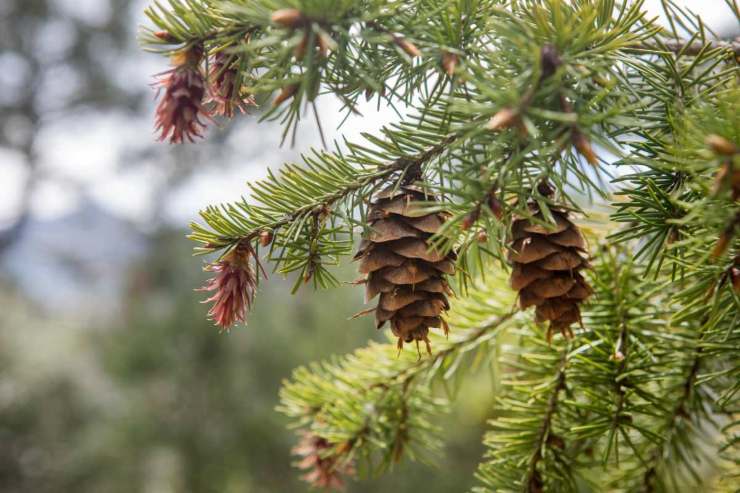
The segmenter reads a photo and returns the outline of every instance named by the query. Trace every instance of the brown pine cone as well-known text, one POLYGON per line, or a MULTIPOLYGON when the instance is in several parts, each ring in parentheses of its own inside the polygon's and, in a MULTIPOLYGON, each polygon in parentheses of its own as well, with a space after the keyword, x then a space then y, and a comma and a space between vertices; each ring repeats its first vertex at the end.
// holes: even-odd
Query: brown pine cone
POLYGON ((579 304, 591 295, 592 290, 580 271, 590 266, 584 256, 586 252, 586 244, 577 226, 569 220, 567 211, 555 208, 550 209, 556 224, 549 224, 535 203, 530 203, 529 208, 539 223, 526 218, 515 219, 512 224, 508 259, 513 266, 510 282, 513 289, 519 291, 519 304, 521 309, 536 306, 536 322, 550 321, 546 339, 551 340, 553 332, 558 331, 565 336, 573 337, 571 325, 576 322, 581 323, 579 304))
POLYGON ((430 327, 443 328, 446 334, 449 328, 440 315, 449 308, 447 295, 453 294, 445 278, 445 274, 455 274, 455 253, 443 254, 430 248, 427 241, 442 225, 447 218, 441 213, 425 214, 412 205, 413 202, 430 202, 435 200, 434 196, 425 192, 421 186, 411 184, 386 188, 374 197, 368 217, 370 224, 369 232, 361 244, 355 259, 360 261, 359 271, 367 276, 359 282, 366 284, 366 303, 380 294, 378 305, 360 314, 375 312, 377 329, 389 321, 394 335, 398 337, 399 350, 406 343, 423 341, 431 354, 428 334, 430 327))

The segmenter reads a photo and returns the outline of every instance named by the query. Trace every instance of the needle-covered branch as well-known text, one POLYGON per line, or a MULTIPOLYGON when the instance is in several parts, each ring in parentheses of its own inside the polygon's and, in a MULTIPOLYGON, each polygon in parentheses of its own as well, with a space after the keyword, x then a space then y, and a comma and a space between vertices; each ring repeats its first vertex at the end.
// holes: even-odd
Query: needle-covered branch
POLYGON ((366 291, 379 327, 387 322, 402 342, 425 341, 431 328, 435 352, 422 359, 393 345, 373 344, 348 356, 298 370, 281 391, 282 408, 304 432, 296 451, 307 480, 319 487, 339 487, 346 476, 383 469, 404 456, 424 458, 442 445, 434 420, 452 401, 440 392, 471 362, 494 363, 496 404, 477 491, 678 491, 680 485, 708 489, 737 456, 737 420, 740 373, 740 102, 737 41, 718 41, 700 19, 664 0, 666 28, 649 19, 641 1, 481 0, 299 0, 172 0, 147 11, 154 26, 144 39, 156 50, 173 57, 174 68, 162 76, 157 122, 162 137, 178 143, 200 136, 212 117, 232 117, 278 93, 261 117, 281 119, 286 136, 322 94, 338 96, 348 114, 357 114, 359 98, 375 99, 397 111, 400 120, 360 142, 342 142, 335 151, 317 150, 250 185, 247 197, 235 203, 209 207, 192 227, 198 253, 218 254, 210 283, 213 319, 222 324, 244 319, 246 306, 253 302, 263 263, 282 273, 295 273, 295 284, 340 285, 328 268, 352 251, 356 232, 365 240, 355 255, 366 291), (441 338, 453 271, 463 283, 449 319, 450 339, 441 338), (511 290, 502 288, 503 273, 489 257, 513 265, 511 290), (588 202, 613 203, 611 223, 588 202), (536 320, 549 320, 564 336, 537 325, 536 320), (581 233, 601 244, 595 250, 581 233), (535 317, 522 310, 533 304, 535 317))
POLYGON ((281 411, 291 417, 304 432, 324 439, 332 448, 326 454, 343 463, 354 463, 362 472, 373 474, 383 470, 403 457, 425 461, 434 459, 441 447, 439 430, 434 426, 435 417, 448 408, 457 374, 473 367, 482 368, 491 363, 492 351, 496 346, 499 334, 517 322, 517 318, 511 310, 512 295, 502 286, 502 279, 496 278, 472 291, 466 299, 457 300, 450 315, 451 334, 448 340, 439 334, 432 336, 436 350, 433 356, 423 358, 408 352, 400 353, 394 344, 373 344, 343 358, 297 369, 281 391, 281 411), (447 391, 446 395, 433 390, 435 382, 447 391))

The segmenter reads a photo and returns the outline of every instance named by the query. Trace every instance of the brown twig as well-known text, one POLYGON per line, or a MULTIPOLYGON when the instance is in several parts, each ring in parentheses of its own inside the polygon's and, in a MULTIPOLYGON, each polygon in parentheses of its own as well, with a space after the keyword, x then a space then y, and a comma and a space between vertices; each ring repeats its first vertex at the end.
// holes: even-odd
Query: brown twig
POLYGON ((387 179, 396 172, 420 167, 443 152, 448 146, 458 138, 460 134, 451 134, 445 138, 438 144, 411 158, 401 157, 381 168, 377 172, 365 175, 338 191, 328 194, 316 201, 299 208, 270 223, 260 225, 252 231, 238 237, 223 237, 221 243, 207 245, 204 247, 216 250, 224 248, 244 239, 251 239, 257 237, 261 231, 266 229, 274 232, 278 229, 292 222, 303 215, 319 208, 330 210, 335 203, 353 192, 371 184, 387 179))
POLYGON ((644 43, 631 47, 635 49, 650 51, 663 51, 667 50, 674 53, 680 53, 689 56, 695 56, 704 50, 707 46, 711 49, 723 49, 731 52, 736 56, 740 56, 740 42, 737 38, 731 41, 712 41, 708 42, 696 41, 687 44, 685 41, 669 41, 665 42, 663 47, 657 44, 644 43))
MULTIPOLYGON (((566 388, 566 371, 568 348, 563 350, 556 378, 556 383, 550 395, 536 443, 536 447, 531 457, 525 483, 528 493, 539 493, 544 491, 541 477, 536 467, 543 458, 542 449, 546 444, 551 434, 552 420, 557 408, 560 392, 566 388)), ((564 448, 564 443, 559 443, 558 448, 564 448)))
POLYGON ((648 460, 652 463, 643 476, 643 491, 647 493, 652 493, 655 489, 655 479, 665 443, 670 442, 677 431, 676 424, 679 419, 687 419, 690 417, 686 407, 688 402, 691 397, 696 385, 696 380, 700 367, 703 350, 701 343, 705 335, 705 327, 708 322, 708 318, 706 315, 702 321, 702 329, 697 340, 697 346, 693 354, 693 358, 690 369, 682 385, 683 390, 671 415, 668 422, 668 430, 664 442, 653 449, 648 460))

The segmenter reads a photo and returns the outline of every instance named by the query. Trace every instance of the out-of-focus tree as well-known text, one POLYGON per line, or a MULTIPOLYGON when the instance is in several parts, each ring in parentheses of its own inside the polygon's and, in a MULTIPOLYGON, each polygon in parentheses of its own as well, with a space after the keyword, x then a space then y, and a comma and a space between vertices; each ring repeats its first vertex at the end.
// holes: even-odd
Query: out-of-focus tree
POLYGON ((83 106, 131 106, 142 88, 125 89, 114 83, 111 62, 122 55, 130 35, 127 12, 130 2, 123 0, 98 0, 93 15, 84 16, 85 9, 76 10, 60 0, 5 0, 0 7, 0 109, 3 116, 0 126, 0 148, 19 153, 27 168, 16 215, 0 232, 0 251, 12 243, 20 234, 28 218, 34 190, 40 178, 37 142, 41 126, 49 120, 83 106))
MULTIPOLYGON (((347 314, 359 309, 362 301, 350 290, 336 290, 329 306, 324 296, 307 291, 287 305, 279 294, 287 288, 277 281, 261 287, 262 302, 250 320, 251 331, 236 330, 224 335, 202 318, 201 294, 189 288, 202 279, 192 268, 188 246, 178 234, 162 233, 153 241, 153 253, 132 270, 121 319, 71 335, 75 361, 88 360, 80 368, 51 370, 41 375, 23 349, 31 346, 15 328, 24 319, 23 330, 48 331, 56 321, 40 319, 15 298, 3 297, 11 309, 0 315, 0 440, 0 491, 16 493, 88 492, 265 493, 307 490, 292 472, 290 449, 297 443, 293 431, 285 429, 286 419, 274 412, 281 382, 295 366, 331 353, 341 354, 366 341, 369 326, 346 322, 347 314), (326 337, 328 328, 341 329, 326 337)), ((488 384, 486 379, 477 380, 455 414, 448 416, 442 425, 457 430, 446 454, 449 471, 444 477, 433 477, 425 465, 400 464, 398 474, 368 482, 348 484, 348 491, 359 493, 424 490, 433 493, 462 490, 471 485, 471 475, 483 446, 474 438, 481 433, 491 404, 479 388, 488 384)))

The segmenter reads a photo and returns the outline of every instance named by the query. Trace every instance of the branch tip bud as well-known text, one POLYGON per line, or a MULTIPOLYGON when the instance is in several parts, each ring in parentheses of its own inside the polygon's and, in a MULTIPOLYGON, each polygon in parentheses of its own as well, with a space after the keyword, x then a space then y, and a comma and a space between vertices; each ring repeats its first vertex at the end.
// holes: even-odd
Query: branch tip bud
POLYGON ((262 247, 266 247, 270 245, 272 243, 274 236, 273 232, 268 230, 264 230, 260 232, 259 237, 259 242, 262 247))
POLYGON ((731 156, 738 153, 738 148, 735 144, 721 136, 714 134, 710 134, 705 138, 705 142, 707 146, 708 146, 717 154, 725 156, 731 156))
POLYGON ((497 112, 489 121, 487 125, 488 130, 498 131, 512 127, 519 119, 518 112, 509 107, 505 107, 497 112))
POLYGON ((295 95, 298 90, 299 85, 295 84, 291 84, 283 87, 281 91, 272 103, 272 107, 276 107, 278 106, 295 95))
POLYGON ((177 38, 174 37, 170 32, 166 31, 162 30, 164 31, 158 31, 154 33, 154 36, 160 40, 169 43, 173 44, 178 42, 177 38))
POLYGON ((283 27, 294 29, 305 25, 307 19, 298 9, 292 8, 287 8, 285 9, 281 9, 274 11, 270 18, 272 22, 283 27))
POLYGON ((404 37, 400 35, 394 35, 393 38, 394 43, 400 48, 408 55, 413 58, 421 56, 421 52, 417 46, 410 41, 404 37))
POLYGON ((588 163, 595 167, 599 165, 597 156, 593 150, 591 143, 585 135, 579 129, 574 129, 571 139, 573 144, 579 153, 586 159, 588 163))
POLYGON ((441 64, 443 69, 448 76, 451 77, 453 76, 457 67, 459 61, 459 57, 455 54, 447 51, 444 51, 442 57, 441 64))

